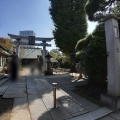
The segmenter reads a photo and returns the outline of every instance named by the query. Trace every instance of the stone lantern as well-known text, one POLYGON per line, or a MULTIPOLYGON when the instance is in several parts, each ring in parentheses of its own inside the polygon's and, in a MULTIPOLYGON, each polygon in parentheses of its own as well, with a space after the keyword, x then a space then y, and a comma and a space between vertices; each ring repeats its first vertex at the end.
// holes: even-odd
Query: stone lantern
POLYGON ((51 63, 50 58, 52 57, 49 53, 44 57, 46 57, 47 69, 45 72, 45 75, 52 75, 53 73, 51 69, 51 63))

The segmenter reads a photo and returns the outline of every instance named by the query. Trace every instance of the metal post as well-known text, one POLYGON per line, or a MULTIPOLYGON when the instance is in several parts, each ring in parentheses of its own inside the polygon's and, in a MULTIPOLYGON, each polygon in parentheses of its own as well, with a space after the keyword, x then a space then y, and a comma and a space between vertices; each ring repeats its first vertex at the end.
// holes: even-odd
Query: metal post
POLYGON ((56 108, 56 87, 57 83, 52 83, 53 87, 53 100, 54 108, 56 108))

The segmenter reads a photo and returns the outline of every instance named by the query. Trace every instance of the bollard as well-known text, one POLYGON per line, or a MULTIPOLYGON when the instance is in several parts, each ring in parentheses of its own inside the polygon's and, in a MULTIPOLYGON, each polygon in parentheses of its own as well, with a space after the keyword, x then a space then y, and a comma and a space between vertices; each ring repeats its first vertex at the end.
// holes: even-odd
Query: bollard
POLYGON ((52 83, 53 87, 53 100, 54 108, 56 108, 56 87, 57 83, 52 83))

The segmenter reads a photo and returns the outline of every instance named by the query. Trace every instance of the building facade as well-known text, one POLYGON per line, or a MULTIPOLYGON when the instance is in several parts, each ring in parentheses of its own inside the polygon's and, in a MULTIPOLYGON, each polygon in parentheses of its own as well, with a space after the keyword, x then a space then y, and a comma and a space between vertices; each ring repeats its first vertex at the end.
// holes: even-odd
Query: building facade
MULTIPOLYGON (((36 36, 35 32, 31 30, 27 30, 25 31, 19 31, 19 35, 22 36, 36 36)), ((29 43, 29 41, 25 39, 22 39, 21 42, 28 43, 29 43)))
MULTIPOLYGON (((24 64, 29 64, 33 62, 33 61, 38 59, 39 56, 42 56, 41 49, 42 48, 36 47, 33 45, 20 45, 19 53, 19 57, 21 60, 23 65, 24 64)), ((35 32, 31 30, 27 30, 29 31, 20 31, 19 34, 21 36, 36 36, 35 32)), ((28 43, 30 42, 27 40, 21 39, 21 42, 28 43)))

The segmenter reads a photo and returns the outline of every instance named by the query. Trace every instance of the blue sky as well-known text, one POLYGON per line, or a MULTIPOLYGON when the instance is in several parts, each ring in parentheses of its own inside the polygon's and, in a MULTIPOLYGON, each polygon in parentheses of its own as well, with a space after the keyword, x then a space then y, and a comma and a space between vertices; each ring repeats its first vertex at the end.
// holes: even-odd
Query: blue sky
MULTIPOLYGON (((26 30, 33 30, 36 34, 37 37, 52 37, 52 31, 54 28, 53 23, 50 16, 49 11, 50 4, 49 0, 0 0, 0 37, 8 37, 7 34, 9 33, 18 35, 19 33, 19 31, 26 30)), ((88 33, 91 33, 95 27, 96 24, 94 23, 89 23, 88 26, 88 33)), ((49 50, 50 50, 56 47, 55 46, 54 41, 51 42, 52 46, 51 48, 46 48, 49 50)))

